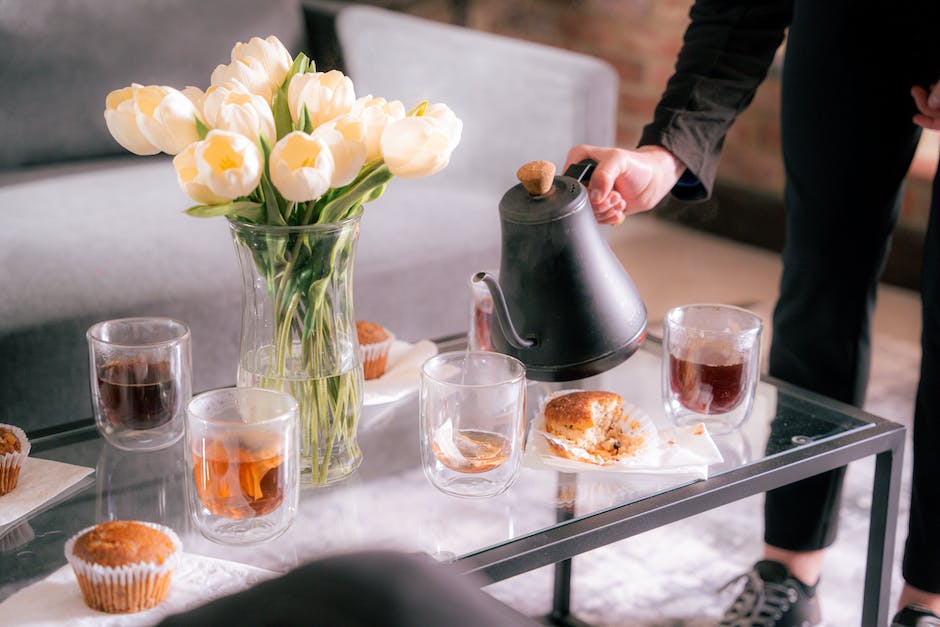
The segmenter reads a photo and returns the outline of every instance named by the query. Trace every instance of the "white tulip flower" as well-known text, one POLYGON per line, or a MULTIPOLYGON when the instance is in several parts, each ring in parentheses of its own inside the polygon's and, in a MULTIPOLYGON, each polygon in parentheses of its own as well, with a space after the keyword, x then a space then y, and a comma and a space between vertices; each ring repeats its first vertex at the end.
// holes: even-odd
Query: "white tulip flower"
POLYGON ((200 140, 196 125, 196 119, 200 114, 193 102, 182 93, 174 88, 154 85, 146 86, 132 84, 135 117, 138 128, 148 142, 167 154, 176 155, 191 144, 200 140))
POLYGON ((274 91, 278 86, 268 72, 261 60, 250 56, 233 60, 229 65, 218 65, 212 73, 210 79, 210 85, 222 85, 235 80, 245 86, 249 92, 260 96, 270 105, 274 91))
POLYGON ((274 147, 269 158, 269 166, 271 181, 285 199, 297 202, 315 201, 329 189, 334 170, 333 156, 329 148, 321 139, 317 139, 301 131, 294 131, 284 136, 274 147))
POLYGON ((222 204, 233 199, 216 194, 206 185, 200 179, 195 157, 195 149, 198 144, 192 144, 173 158, 173 164, 176 171, 179 185, 187 195, 198 203, 210 205, 215 204, 222 204))
POLYGON ((271 108, 263 98, 250 92, 240 83, 233 81, 222 85, 213 85, 207 90, 203 107, 203 112, 206 122, 211 128, 237 132, 255 141, 259 135, 272 144, 276 139, 275 124, 271 108))
POLYGON ((345 114, 349 113, 356 99, 352 81, 337 69, 324 73, 319 72, 294 75, 288 87, 288 103, 293 122, 297 121, 305 104, 314 128, 327 121, 345 114))
POLYGON ((315 128, 311 136, 316 139, 321 139, 329 148, 334 160, 334 172, 330 183, 330 187, 340 187, 348 184, 353 181, 360 171, 366 160, 366 126, 362 120, 352 115, 345 115, 326 122, 315 128))
POLYGON ((129 86, 109 93, 106 98, 106 107, 104 114, 107 127, 113 137, 122 147, 137 155, 152 155, 157 153, 161 150, 153 145, 142 133, 138 127, 134 110, 134 88, 129 86))
POLYGON ((445 105, 440 103, 429 106, 423 115, 408 117, 391 123, 386 127, 381 140, 382 154, 386 164, 392 174, 401 178, 419 178, 431 175, 441 170, 449 163, 450 155, 459 142, 462 130, 462 121, 445 105))
POLYGON ((204 106, 206 95, 200 88, 193 86, 188 86, 179 91, 192 102, 196 109, 200 114, 200 119, 204 119, 201 114, 204 110, 204 106))
POLYGON ((240 134, 228 131, 212 130, 207 134, 206 138, 194 147, 194 158, 197 170, 196 181, 207 186, 213 194, 230 199, 249 195, 259 184, 263 171, 263 156, 255 142, 240 134))
POLYGON ((371 162, 381 157, 381 137, 386 127, 390 123, 404 118, 406 113, 404 105, 399 101, 388 101, 380 97, 374 98, 370 95, 357 99, 352 108, 351 114, 362 119, 366 127, 366 160, 371 162))
POLYGON ((232 62, 248 57, 252 57, 260 61, 267 73, 275 89, 281 85, 292 64, 292 59, 290 54, 277 37, 270 36, 265 39, 254 37, 247 43, 237 42, 232 50, 231 57, 232 62))

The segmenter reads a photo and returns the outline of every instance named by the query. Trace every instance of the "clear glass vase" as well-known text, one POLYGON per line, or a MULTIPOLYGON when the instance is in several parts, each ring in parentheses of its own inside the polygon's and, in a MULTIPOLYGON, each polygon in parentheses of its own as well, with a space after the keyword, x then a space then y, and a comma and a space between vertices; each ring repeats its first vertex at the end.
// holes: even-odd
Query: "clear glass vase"
POLYGON ((300 480, 302 486, 320 486, 334 483, 354 473, 363 459, 357 440, 357 426, 363 403, 363 373, 353 310, 352 275, 361 214, 337 223, 290 226, 255 225, 229 220, 243 278, 243 309, 237 385, 261 387, 289 392, 298 402, 300 413, 300 480))

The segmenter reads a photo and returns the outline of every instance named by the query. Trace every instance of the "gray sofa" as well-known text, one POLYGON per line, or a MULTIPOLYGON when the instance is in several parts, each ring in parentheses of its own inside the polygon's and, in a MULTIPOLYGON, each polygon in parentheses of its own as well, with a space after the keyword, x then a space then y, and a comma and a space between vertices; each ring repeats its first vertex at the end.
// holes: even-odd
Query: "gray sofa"
POLYGON ((498 265, 499 230, 497 204, 519 165, 531 159, 549 159, 561 166, 568 148, 576 142, 614 143, 617 76, 607 64, 581 55, 354 4, 304 4, 298 0, 272 0, 262 3, 227 0, 0 0, 0 209, 5 215, 0 235, 0 422, 11 422, 33 432, 91 416, 85 331, 95 321, 122 316, 165 315, 187 322, 193 331, 194 391, 234 383, 241 313, 239 274, 226 220, 189 218, 180 211, 192 204, 178 188, 171 162, 166 156, 138 157, 125 153, 107 133, 102 114, 107 92, 134 82, 206 87, 211 69, 227 61, 232 44, 257 36, 277 35, 292 52, 330 49, 326 38, 335 34, 344 67, 355 83, 357 95, 373 94, 402 100, 407 107, 425 99, 446 102, 464 122, 463 139, 446 170, 424 180, 394 180, 385 196, 368 207, 362 225, 354 279, 356 318, 379 321, 407 341, 465 331, 468 322, 469 274, 498 265), (324 14, 336 30, 311 41, 306 25, 323 23, 324 14))

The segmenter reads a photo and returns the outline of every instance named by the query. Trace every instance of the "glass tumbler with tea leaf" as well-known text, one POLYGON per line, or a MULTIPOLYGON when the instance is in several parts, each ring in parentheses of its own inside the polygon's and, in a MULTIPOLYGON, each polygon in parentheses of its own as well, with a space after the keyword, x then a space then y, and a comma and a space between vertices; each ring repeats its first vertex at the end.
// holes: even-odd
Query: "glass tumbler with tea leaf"
POLYGON ((214 389, 195 396, 188 405, 186 434, 187 488, 191 516, 196 526, 204 536, 218 543, 245 545, 271 540, 283 534, 294 521, 299 495, 299 453, 298 404, 290 394, 272 390, 246 387, 214 389))
POLYGON ((727 433, 740 426, 750 415, 759 377, 761 318, 752 312, 735 306, 716 304, 691 304, 668 310, 664 320, 662 375, 662 392, 666 413, 678 425, 704 423, 712 434, 727 433))
POLYGON ((102 321, 90 327, 86 334, 89 350, 91 395, 97 427, 103 436, 116 447, 127 450, 155 450, 169 447, 183 435, 185 407, 191 396, 191 338, 189 328, 182 322, 168 318, 146 318, 138 317, 102 321))
POLYGON ((525 425, 525 369, 522 363, 512 357, 498 353, 482 351, 464 351, 440 354, 428 360, 422 365, 419 414, 421 454, 424 473, 434 486, 448 494, 465 497, 489 497, 498 495, 510 487, 518 475, 524 447, 525 425))

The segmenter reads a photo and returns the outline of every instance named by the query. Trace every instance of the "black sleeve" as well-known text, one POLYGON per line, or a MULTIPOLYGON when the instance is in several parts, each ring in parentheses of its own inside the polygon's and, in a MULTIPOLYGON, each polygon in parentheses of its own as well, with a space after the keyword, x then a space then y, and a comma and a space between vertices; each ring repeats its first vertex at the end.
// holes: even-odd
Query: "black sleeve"
POLYGON ((749 105, 757 88, 764 79, 792 18, 794 0, 697 0, 690 11, 691 22, 686 31, 675 69, 655 110, 653 122, 644 128, 639 145, 658 145, 667 149, 687 166, 687 172, 673 190, 675 196, 688 200, 707 198, 712 192, 718 161, 726 132, 738 114, 749 105))

